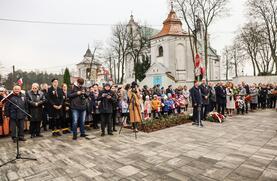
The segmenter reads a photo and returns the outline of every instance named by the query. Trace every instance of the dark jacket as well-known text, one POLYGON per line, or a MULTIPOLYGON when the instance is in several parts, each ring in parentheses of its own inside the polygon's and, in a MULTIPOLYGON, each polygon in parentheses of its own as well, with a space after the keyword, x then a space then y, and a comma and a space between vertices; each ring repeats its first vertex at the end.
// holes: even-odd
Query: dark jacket
POLYGON ((167 96, 170 92, 171 96, 174 92, 172 88, 167 88, 166 90, 166 94, 167 96))
POLYGON ((201 91, 202 97, 203 105, 209 105, 209 102, 210 90, 208 86, 209 85, 205 85, 201 84, 199 87, 201 91), (205 98, 206 97, 208 98, 205 98))
POLYGON ((219 86, 218 85, 215 89, 216 93, 216 100, 217 104, 225 104, 226 102, 226 91, 225 87, 219 86))
POLYGON ((202 103, 202 96, 200 88, 196 88, 195 86, 190 89, 190 94, 192 102, 192 106, 198 105, 196 106, 198 106, 202 105, 203 101, 202 103))
POLYGON ((39 91, 36 93, 32 92, 34 91, 29 91, 27 94, 27 99, 29 110, 29 112, 32 117, 30 120, 31 121, 42 121, 42 110, 43 105, 45 102, 45 97, 43 93, 39 91), (37 102, 37 106, 36 104, 37 102))
POLYGON ((18 106, 18 107, 17 107, 8 101, 6 102, 5 107, 5 115, 11 118, 13 120, 17 120, 15 119, 21 120, 26 118, 28 116, 25 113, 18 108, 19 106, 22 109, 27 112, 28 108, 27 99, 26 101, 26 96, 24 94, 20 93, 19 95, 11 95, 8 99, 12 102, 18 106))
POLYGON ((261 99, 266 99, 268 94, 268 89, 266 88, 261 88, 261 91, 260 89, 259 93, 261 99))
POLYGON ((89 97, 87 93, 83 93, 79 95, 76 93, 79 91, 85 91, 85 88, 81 86, 79 87, 75 85, 74 85, 70 94, 69 95, 70 100, 71 104, 70 105, 71 109, 80 110, 86 110, 87 108, 87 101, 88 97, 89 97))
POLYGON ((50 117, 53 117, 58 118, 62 116, 62 108, 59 110, 58 110, 53 107, 54 105, 58 106, 63 105, 64 100, 63 97, 63 93, 62 89, 58 87, 56 90, 55 90, 52 85, 48 90, 48 92, 47 96, 48 100, 47 99, 49 106, 49 113, 50 117))
POLYGON ((70 92, 68 90, 67 92, 63 92, 63 98, 64 100, 62 110, 63 119, 71 118, 69 117, 71 116, 70 109, 70 101, 68 95, 69 97, 70 92))
POLYGON ((113 113, 113 109, 114 103, 116 100, 115 94, 110 90, 109 91, 105 90, 103 90, 99 93, 98 100, 99 102, 100 100, 100 104, 99 107, 100 113, 113 113), (109 94, 111 97, 109 100, 107 97, 109 94))

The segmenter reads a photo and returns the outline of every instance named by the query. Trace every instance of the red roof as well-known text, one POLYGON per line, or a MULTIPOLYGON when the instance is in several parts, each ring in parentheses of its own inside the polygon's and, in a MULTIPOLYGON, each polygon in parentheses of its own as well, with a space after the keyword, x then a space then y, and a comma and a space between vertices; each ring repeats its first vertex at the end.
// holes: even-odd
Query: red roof
POLYGON ((177 17, 176 13, 172 8, 167 18, 163 23, 163 27, 161 31, 153 37, 151 38, 153 39, 158 38, 164 36, 170 35, 177 36, 183 36, 188 34, 184 32, 182 28, 182 24, 181 20, 177 17))

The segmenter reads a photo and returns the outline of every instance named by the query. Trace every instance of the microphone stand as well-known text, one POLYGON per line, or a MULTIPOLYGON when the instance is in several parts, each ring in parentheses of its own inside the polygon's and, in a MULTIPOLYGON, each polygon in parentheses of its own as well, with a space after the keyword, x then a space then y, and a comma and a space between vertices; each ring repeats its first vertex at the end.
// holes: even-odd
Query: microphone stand
MULTIPOLYGON (((13 159, 2 164, 0 166, 1 167, 10 163, 15 163, 15 161, 20 159, 23 160, 31 160, 36 161, 38 160, 34 158, 22 157, 19 150, 19 122, 17 118, 16 119, 15 121, 16 125, 16 141, 17 147, 16 151, 17 151, 15 159, 13 159)), ((14 92, 11 92, 11 93, 0 101, 2 102, 6 99, 7 101, 16 107, 25 114, 31 118, 32 116, 25 111, 25 110, 21 108, 16 104, 12 101, 7 98, 14 92)))

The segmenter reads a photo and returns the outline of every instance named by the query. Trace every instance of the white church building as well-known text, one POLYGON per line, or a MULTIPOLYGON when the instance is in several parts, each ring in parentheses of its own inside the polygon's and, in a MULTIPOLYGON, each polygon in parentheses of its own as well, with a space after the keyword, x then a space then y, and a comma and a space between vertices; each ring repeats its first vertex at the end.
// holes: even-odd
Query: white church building
MULTIPOLYGON (((194 80, 194 66, 193 57, 190 44, 189 34, 182 29, 182 24, 181 20, 177 16, 172 6, 167 18, 163 23, 163 27, 162 30, 151 38, 151 66, 147 72, 145 79, 140 82, 140 85, 147 85, 151 87, 159 83, 161 86, 176 85, 192 84, 194 80)), ((213 81, 220 80, 220 58, 217 54, 216 51, 209 46, 208 55, 207 79, 213 81)), ((201 47, 203 41, 199 40, 198 44, 200 45, 199 52, 202 52, 201 47)), ((199 37, 201 37, 201 31, 199 31, 199 37)), ((202 57, 203 53, 199 55, 202 57)))

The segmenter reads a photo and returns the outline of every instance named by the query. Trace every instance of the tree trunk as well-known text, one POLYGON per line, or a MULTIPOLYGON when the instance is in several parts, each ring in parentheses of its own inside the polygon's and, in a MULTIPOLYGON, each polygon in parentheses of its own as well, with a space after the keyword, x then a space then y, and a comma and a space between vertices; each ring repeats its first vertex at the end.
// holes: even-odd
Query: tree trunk
POLYGON ((120 62, 121 62, 119 58, 117 65, 118 70, 117 75, 118 73, 117 78, 117 82, 115 83, 119 83, 120 77, 120 62))
POLYGON ((275 54, 273 57, 273 61, 275 64, 275 75, 277 75, 277 56, 275 54))
POLYGON ((121 72, 122 70, 121 75, 120 85, 121 84, 123 84, 124 76, 125 75, 124 70, 125 64, 124 66, 125 62, 125 55, 123 55, 122 59, 122 63, 121 70, 122 68, 121 72))
POLYGON ((228 81, 228 76, 229 68, 229 64, 228 55, 226 55, 226 81, 228 81))
POLYGON ((208 64, 208 34, 207 27, 206 27, 205 31, 204 35, 205 33, 204 38, 204 52, 205 56, 204 54, 205 60, 205 72, 206 80, 208 80, 208 72, 207 74, 208 70, 207 72, 208 64))
POLYGON ((253 73, 255 77, 256 75, 256 68, 255 63, 252 57, 251 56, 251 60, 253 68, 253 73))
POLYGON ((197 52, 197 46, 195 46, 196 53, 195 51, 194 53, 194 47, 192 46, 197 44, 197 38, 196 37, 192 37, 194 38, 194 42, 192 42, 191 38, 192 38, 190 33, 190 29, 188 32, 189 34, 189 39, 190 45, 192 56, 193 63, 194 67, 194 72, 193 70, 194 76, 195 77, 196 77, 195 70, 195 56, 197 52))

